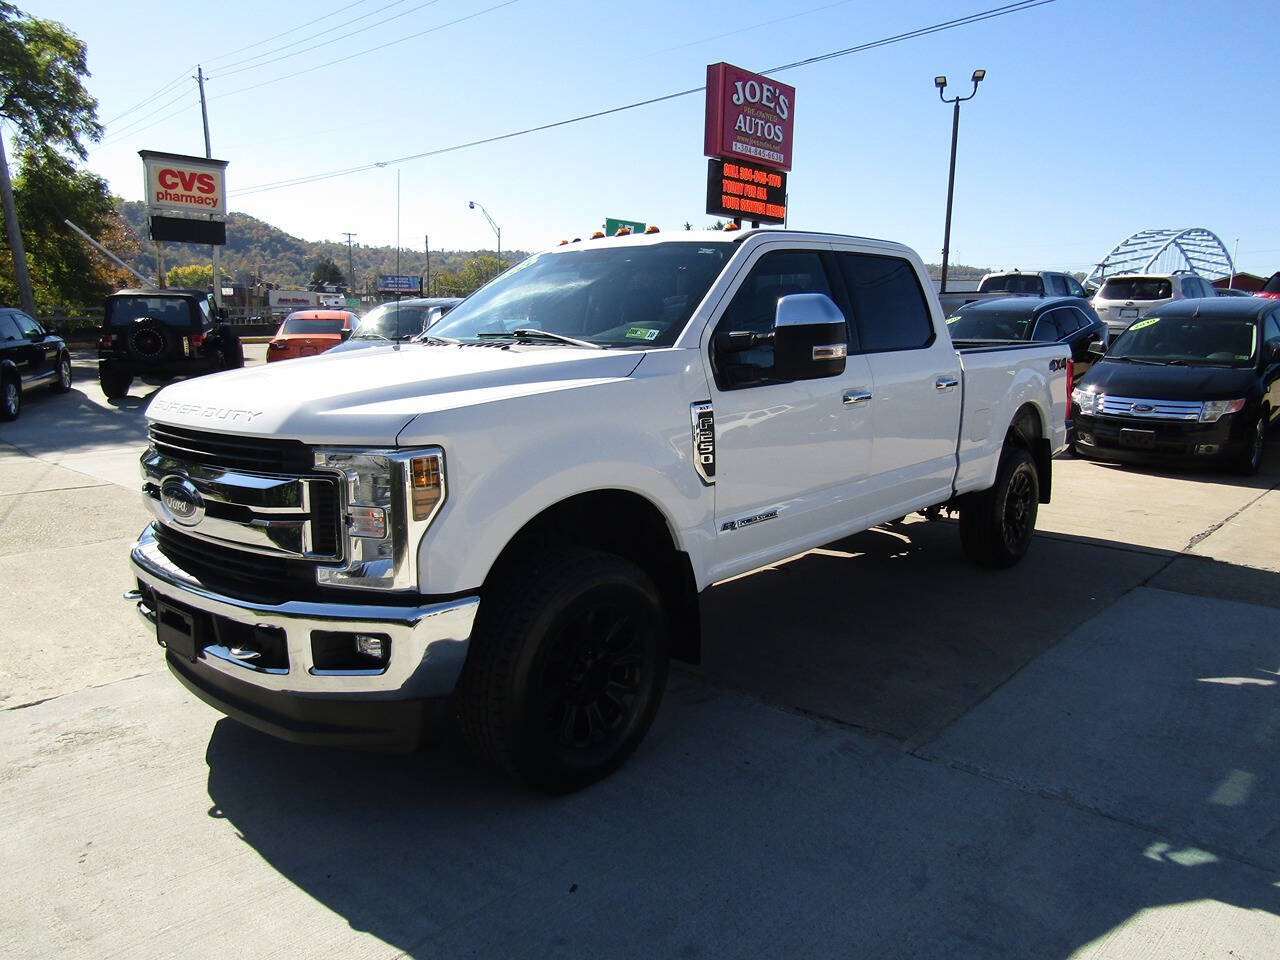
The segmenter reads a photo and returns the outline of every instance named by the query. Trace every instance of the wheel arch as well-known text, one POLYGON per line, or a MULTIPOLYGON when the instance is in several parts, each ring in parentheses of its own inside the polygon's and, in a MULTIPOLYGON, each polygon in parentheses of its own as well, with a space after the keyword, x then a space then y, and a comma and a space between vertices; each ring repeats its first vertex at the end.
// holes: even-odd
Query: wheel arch
POLYGON ((1052 483, 1052 448, 1043 411, 1038 404, 1029 401, 1022 404, 1015 413, 1006 435, 1006 446, 1012 443, 1024 446, 1032 455, 1037 470, 1040 503, 1050 503, 1052 483))
POLYGON ((636 492, 618 488, 607 488, 575 494, 548 506, 527 521, 508 541, 494 562, 481 589, 482 593, 514 566, 534 558, 540 552, 569 545, 593 548, 621 556, 637 564, 652 578, 661 595, 672 625, 671 657, 691 663, 699 662, 701 639, 698 593, 690 556, 679 548, 666 515, 653 501, 636 492))

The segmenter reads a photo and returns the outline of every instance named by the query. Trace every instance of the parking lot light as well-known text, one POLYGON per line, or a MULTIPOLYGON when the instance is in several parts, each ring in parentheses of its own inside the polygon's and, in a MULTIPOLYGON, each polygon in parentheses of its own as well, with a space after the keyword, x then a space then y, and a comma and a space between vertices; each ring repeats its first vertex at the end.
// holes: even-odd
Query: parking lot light
POLYGON ((949 174, 940 285, 939 292, 945 293, 948 272, 951 224, 958 131, 958 123, 961 103, 975 97, 979 83, 985 78, 986 69, 975 69, 971 77, 973 89, 968 96, 947 98, 943 95, 948 79, 943 75, 935 76, 934 82, 942 102, 954 104, 949 174))

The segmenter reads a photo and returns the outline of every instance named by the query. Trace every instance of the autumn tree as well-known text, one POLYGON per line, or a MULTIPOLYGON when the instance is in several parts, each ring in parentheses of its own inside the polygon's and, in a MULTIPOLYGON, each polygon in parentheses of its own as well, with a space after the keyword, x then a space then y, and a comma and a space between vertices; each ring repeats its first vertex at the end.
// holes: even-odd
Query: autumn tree
POLYGON ((345 285, 346 281, 343 273, 331 257, 323 257, 316 263, 311 276, 311 286, 316 287, 326 284, 345 285))
MULTIPOLYGON (((96 115, 97 102, 87 91, 82 82, 88 75, 85 45, 60 23, 31 16, 11 4, 0 1, 0 116, 12 126, 15 145, 21 150, 36 149, 65 153, 83 161, 87 155, 84 140, 97 142, 103 132, 96 115)), ((0 194, 13 264, 13 274, 23 309, 31 314, 36 310, 4 143, 0 135, 0 194)))
POLYGON ((211 264, 190 264, 171 267, 166 273, 166 282, 169 287, 205 290, 211 289, 213 282, 213 269, 211 264))

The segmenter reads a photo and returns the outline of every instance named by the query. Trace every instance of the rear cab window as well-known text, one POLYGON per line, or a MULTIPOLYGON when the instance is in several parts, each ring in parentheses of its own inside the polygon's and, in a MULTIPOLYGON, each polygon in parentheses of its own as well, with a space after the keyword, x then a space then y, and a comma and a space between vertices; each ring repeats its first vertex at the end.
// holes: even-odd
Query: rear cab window
POLYGON ((836 256, 851 304, 860 352, 867 353, 919 349, 930 346, 936 338, 930 312, 915 270, 910 262, 904 258, 885 255, 840 252, 836 256))
POLYGON ((980 283, 978 293, 1004 292, 1043 296, 1045 292, 1044 283, 1039 276, 1032 274, 1001 274, 987 277, 980 283))

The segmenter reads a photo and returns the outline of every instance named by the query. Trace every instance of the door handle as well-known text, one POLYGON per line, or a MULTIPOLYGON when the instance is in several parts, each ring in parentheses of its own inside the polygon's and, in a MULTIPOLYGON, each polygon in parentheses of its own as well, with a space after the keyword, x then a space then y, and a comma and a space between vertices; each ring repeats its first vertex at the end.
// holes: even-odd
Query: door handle
POLYGON ((941 376, 936 379, 935 386, 938 391, 945 391, 957 386, 959 382, 957 378, 948 376, 941 376))
POLYGON ((846 391, 842 396, 842 404, 846 406, 852 406, 864 404, 872 400, 872 393, 862 390, 846 391))

